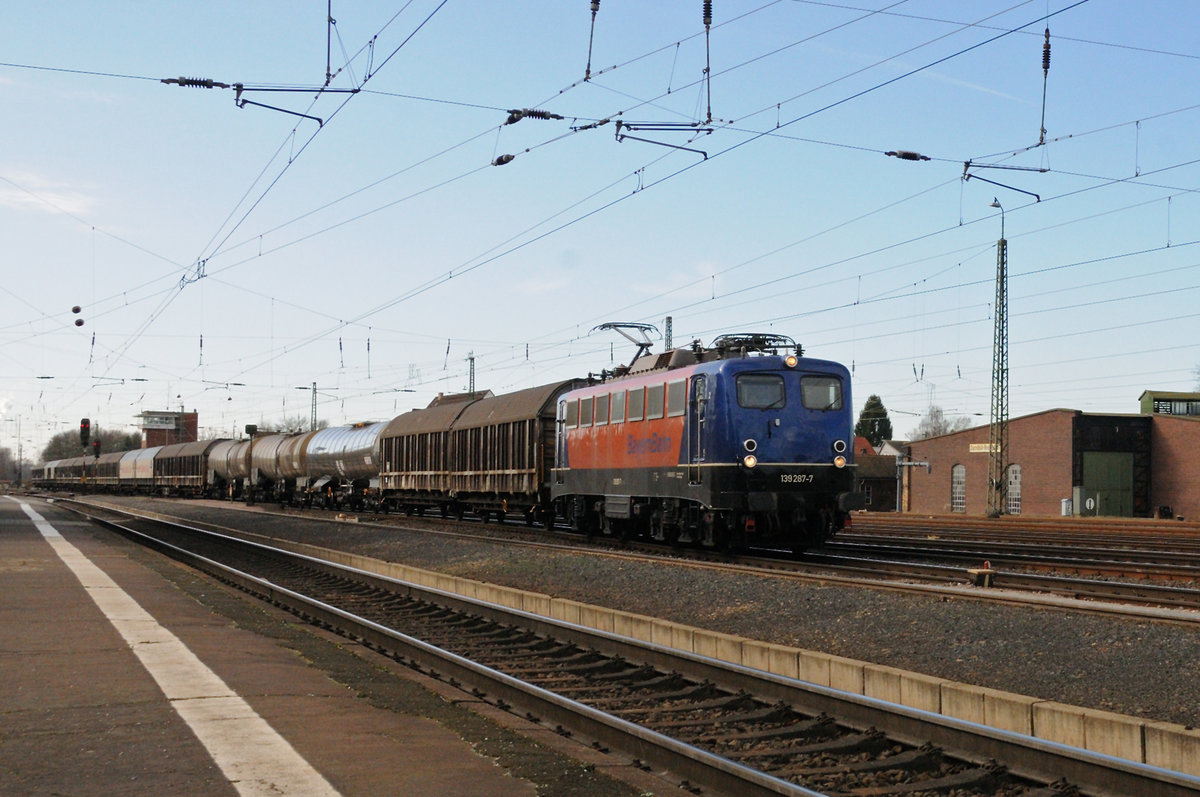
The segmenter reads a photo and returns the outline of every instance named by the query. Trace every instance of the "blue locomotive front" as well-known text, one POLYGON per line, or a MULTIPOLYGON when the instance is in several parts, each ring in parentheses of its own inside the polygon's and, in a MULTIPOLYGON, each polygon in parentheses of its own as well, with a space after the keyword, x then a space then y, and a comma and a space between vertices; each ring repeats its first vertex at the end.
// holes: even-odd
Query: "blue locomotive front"
POLYGON ((693 400, 689 409, 689 480, 699 484, 710 505, 728 511, 725 521, 733 544, 780 544, 799 549, 818 544, 843 525, 848 510, 858 507, 852 458, 852 422, 849 372, 838 363, 787 354, 719 360, 693 375, 693 400))

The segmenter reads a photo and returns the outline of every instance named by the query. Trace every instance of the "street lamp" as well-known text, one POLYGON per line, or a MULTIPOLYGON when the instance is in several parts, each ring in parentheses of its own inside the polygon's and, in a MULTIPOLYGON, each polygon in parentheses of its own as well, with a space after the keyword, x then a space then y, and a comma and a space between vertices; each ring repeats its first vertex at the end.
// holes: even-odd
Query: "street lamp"
POLYGON ((1001 204, 995 196, 989 206, 990 207, 1000 209, 1002 221, 1001 224, 1001 234, 1000 238, 1003 240, 1005 236, 1004 233, 1004 210, 1001 204))

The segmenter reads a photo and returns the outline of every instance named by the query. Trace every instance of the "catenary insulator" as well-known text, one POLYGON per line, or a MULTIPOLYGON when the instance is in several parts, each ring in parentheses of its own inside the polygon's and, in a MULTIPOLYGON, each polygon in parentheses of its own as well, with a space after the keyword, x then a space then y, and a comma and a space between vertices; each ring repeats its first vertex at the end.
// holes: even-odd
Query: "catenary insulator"
POLYGON ((163 79, 160 82, 169 84, 174 83, 182 87, 219 88, 229 88, 229 84, 223 83, 210 79, 187 77, 163 79))
POLYGON ((1045 40, 1043 46, 1042 64, 1044 72, 1044 76, 1048 75, 1048 71, 1050 66, 1051 53, 1050 34, 1048 27, 1045 30, 1045 40))
POLYGON ((515 156, 511 154, 505 154, 496 158, 492 163, 492 165, 497 166, 502 166, 507 164, 514 160, 515 156))
POLYGON ((600 0, 591 0, 591 12, 594 16, 598 11, 600 3, 600 0))
POLYGON ((712 0, 704 0, 703 5, 703 23, 706 27, 711 25, 712 21, 712 0))

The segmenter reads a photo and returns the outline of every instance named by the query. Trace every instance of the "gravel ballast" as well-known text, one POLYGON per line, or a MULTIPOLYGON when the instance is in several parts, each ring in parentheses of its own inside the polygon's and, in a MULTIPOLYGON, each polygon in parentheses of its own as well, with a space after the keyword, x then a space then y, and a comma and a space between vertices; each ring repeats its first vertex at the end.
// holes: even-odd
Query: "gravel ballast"
POLYGON ((371 557, 668 620, 728 634, 822 652, 1048 700, 1190 726, 1200 725, 1200 630, 1179 625, 1087 615, 1061 609, 1003 606, 975 600, 921 596, 853 586, 803 582, 770 575, 716 573, 668 559, 651 563, 437 534, 408 531, 375 524, 339 522, 316 511, 301 518, 228 508, 206 502, 119 499, 122 504, 308 544, 349 551, 371 557))

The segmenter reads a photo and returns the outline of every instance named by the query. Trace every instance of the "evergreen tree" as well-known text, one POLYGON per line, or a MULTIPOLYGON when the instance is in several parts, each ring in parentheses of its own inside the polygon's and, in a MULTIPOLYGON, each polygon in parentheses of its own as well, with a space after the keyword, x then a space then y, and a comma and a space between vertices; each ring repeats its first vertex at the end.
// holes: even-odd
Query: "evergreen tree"
POLYGON ((880 397, 873 394, 868 397, 854 429, 854 435, 866 438, 873 448, 878 448, 884 441, 892 438, 893 428, 885 407, 880 397))

